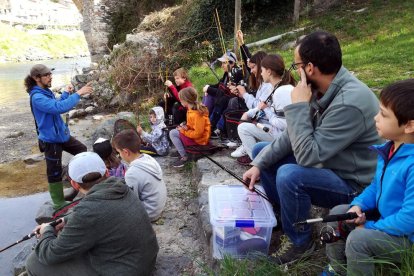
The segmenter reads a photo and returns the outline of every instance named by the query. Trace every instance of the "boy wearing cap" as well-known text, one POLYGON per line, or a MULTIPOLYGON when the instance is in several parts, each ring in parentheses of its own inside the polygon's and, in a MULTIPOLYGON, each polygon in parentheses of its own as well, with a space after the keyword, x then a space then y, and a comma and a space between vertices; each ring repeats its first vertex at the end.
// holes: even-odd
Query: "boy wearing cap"
POLYGON ((117 178, 113 177, 107 178, 105 162, 94 152, 84 152, 73 157, 69 164, 68 174, 71 179, 71 185, 85 195, 81 202, 74 208, 72 213, 56 228, 62 230, 57 236, 54 228, 48 224, 42 224, 34 229, 40 234, 40 240, 32 254, 28 258, 26 266, 29 275, 151 275, 159 248, 154 230, 142 205, 133 192, 117 178))
POLYGON ((203 92, 205 93, 205 97, 203 100, 204 104, 209 107, 210 119, 212 130, 213 132, 211 138, 219 138, 219 133, 214 131, 219 120, 223 112, 227 107, 230 98, 238 95, 232 95, 229 88, 230 84, 238 84, 243 78, 243 74, 241 69, 237 65, 237 59, 236 55, 232 52, 229 51, 221 57, 216 60, 221 61, 221 66, 224 72, 222 79, 217 84, 213 85, 204 85, 203 92), (211 111, 208 102, 212 101, 214 101, 211 111))
POLYGON ((71 136, 69 130, 68 125, 66 125, 60 115, 69 111, 79 102, 81 96, 92 92, 92 88, 88 83, 74 94, 72 85, 67 86, 67 91, 63 92, 60 99, 56 99, 54 93, 50 90, 52 79, 52 69, 42 64, 38 64, 33 66, 24 81, 27 93, 30 95, 30 104, 34 118, 39 141, 39 149, 44 153, 46 161, 49 190, 55 210, 66 204, 63 193, 62 174, 62 151, 66 151, 74 155, 87 150, 86 146, 71 136))

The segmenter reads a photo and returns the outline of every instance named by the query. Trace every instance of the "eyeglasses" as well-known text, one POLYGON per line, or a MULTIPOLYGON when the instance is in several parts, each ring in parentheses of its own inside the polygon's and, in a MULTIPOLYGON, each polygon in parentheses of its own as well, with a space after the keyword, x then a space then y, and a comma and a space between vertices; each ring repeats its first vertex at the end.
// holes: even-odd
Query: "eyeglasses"
POLYGON ((292 63, 291 66, 289 70, 293 70, 291 69, 295 70, 298 70, 299 66, 298 68, 298 65, 303 64, 305 64, 305 62, 300 62, 296 63, 292 63))

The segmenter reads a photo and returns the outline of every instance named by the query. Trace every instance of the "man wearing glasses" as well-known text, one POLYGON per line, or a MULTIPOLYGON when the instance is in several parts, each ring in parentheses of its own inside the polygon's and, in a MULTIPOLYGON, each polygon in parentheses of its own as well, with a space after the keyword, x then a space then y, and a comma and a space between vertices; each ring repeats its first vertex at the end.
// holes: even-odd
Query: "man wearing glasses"
POLYGON ((66 91, 61 95, 60 99, 56 99, 54 93, 50 90, 52 79, 52 69, 42 64, 38 64, 33 66, 24 81, 26 89, 30 96, 30 104, 34 118, 39 141, 39 148, 41 152, 44 152, 46 161, 49 190, 55 210, 66 204, 63 193, 62 174, 62 150, 66 151, 73 155, 83 152, 87 150, 86 146, 71 136, 69 130, 68 126, 61 117, 61 114, 67 112, 77 105, 82 95, 92 93, 92 88, 89 83, 74 93, 71 85, 68 86, 66 91))
POLYGON ((277 263, 291 262, 312 252, 314 248, 310 226, 295 228, 292 223, 310 218, 309 213, 312 204, 326 208, 331 208, 339 204, 349 203, 362 189, 370 183, 375 171, 376 155, 367 148, 381 142, 376 130, 374 118, 379 108, 378 100, 369 88, 350 73, 342 64, 342 55, 340 46, 336 37, 329 33, 319 31, 310 34, 303 39, 295 49, 294 62, 291 69, 297 70, 301 79, 291 94, 292 104, 285 107, 284 111, 288 127, 279 138, 270 143, 258 143, 253 149, 253 167, 242 176, 245 180, 250 179, 251 189, 260 175, 262 184, 276 211, 280 218, 282 227, 286 236, 278 251, 272 255, 277 263))

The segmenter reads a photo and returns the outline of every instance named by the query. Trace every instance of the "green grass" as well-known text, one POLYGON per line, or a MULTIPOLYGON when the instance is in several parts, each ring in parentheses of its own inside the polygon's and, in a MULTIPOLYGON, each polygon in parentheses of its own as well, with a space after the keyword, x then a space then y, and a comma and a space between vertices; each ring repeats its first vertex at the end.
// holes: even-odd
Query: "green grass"
POLYGON ((246 43, 253 42, 302 27, 309 27, 305 32, 300 32, 293 36, 291 35, 277 42, 250 49, 252 53, 261 50, 271 53, 280 53, 284 58, 287 66, 293 61, 293 49, 282 51, 281 46, 287 42, 294 40, 301 35, 320 29, 328 31, 336 35, 339 39, 342 49, 344 66, 355 73, 358 78, 376 91, 395 81, 414 77, 414 57, 413 53, 414 37, 414 1, 405 1, 391 0, 387 1, 373 0, 371 1, 344 1, 336 10, 310 17, 302 17, 299 23, 295 26, 284 23, 261 30, 244 30, 246 43), (367 10, 358 13, 354 12, 363 8, 367 10))
POLYGON ((62 58, 64 54, 71 55, 80 55, 88 52, 88 48, 82 31, 74 31, 70 33, 66 33, 51 31, 48 33, 42 33, 36 34, 30 33, 17 29, 5 24, 0 23, 0 56, 15 60, 20 58, 30 52, 29 48, 36 48, 38 51, 43 52, 55 58, 62 58))
MULTIPOLYGON (((203 87, 207 84, 215 84, 219 81, 217 79, 211 71, 207 66, 195 66, 189 69, 189 78, 195 88, 201 97, 205 94, 202 91, 203 87)), ((220 79, 221 78, 223 74, 223 72, 220 68, 215 70, 220 79)))

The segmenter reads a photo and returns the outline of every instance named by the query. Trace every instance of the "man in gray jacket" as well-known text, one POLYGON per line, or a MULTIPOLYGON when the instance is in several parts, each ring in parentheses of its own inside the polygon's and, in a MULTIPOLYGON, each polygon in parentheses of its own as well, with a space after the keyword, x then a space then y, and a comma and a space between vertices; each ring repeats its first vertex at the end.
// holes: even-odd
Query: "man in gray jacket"
POLYGON ((76 155, 70 162, 68 172, 73 187, 86 195, 81 201, 56 229, 48 224, 42 224, 35 229, 40 235, 40 240, 33 253, 29 256, 26 266, 29 275, 138 275, 151 275, 154 268, 159 247, 147 214, 141 203, 131 189, 117 178, 113 177, 106 178, 106 167, 103 161, 95 152, 85 152, 76 155), (57 235, 55 231, 63 227, 62 231, 57 235))
POLYGON ((286 236, 285 242, 273 256, 278 263, 290 262, 313 251, 314 244, 311 238, 311 226, 296 228, 291 225, 295 222, 308 219, 311 204, 330 209, 338 204, 348 203, 370 182, 375 170, 376 156, 367 147, 381 142, 376 130, 374 118, 379 109, 378 100, 369 88, 342 66, 342 54, 338 40, 334 35, 320 31, 307 35, 295 49, 295 59, 292 67, 301 75, 301 80, 292 92, 292 104, 284 108, 287 124, 287 128, 279 138, 270 143, 257 143, 253 150, 253 167, 242 176, 245 180, 250 179, 250 189, 259 177, 266 192, 280 217, 282 226, 286 236))

